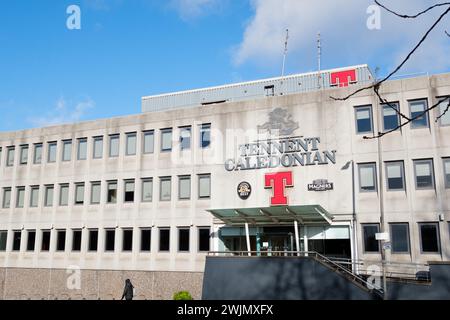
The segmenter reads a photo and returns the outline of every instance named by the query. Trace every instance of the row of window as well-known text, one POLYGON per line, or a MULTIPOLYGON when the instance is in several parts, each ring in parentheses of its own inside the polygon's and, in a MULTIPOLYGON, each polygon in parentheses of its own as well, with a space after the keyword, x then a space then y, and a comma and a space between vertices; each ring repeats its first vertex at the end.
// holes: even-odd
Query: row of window
MULTIPOLYGON (((24 250, 32 252, 36 250, 43 252, 50 252, 52 235, 56 236, 55 250, 58 252, 70 251, 75 252, 79 252, 83 251, 82 244, 83 233, 81 229, 72 229, 70 230, 60 229, 53 233, 49 230, 41 230, 41 237, 39 246, 37 247, 36 230, 13 230, 11 234, 12 238, 11 252, 22 251, 22 245, 26 245, 24 250), (67 239, 71 235, 71 248, 66 247, 67 239), (26 238, 22 243, 22 238, 25 232, 26 238)), ((87 234, 87 245, 85 249, 89 252, 96 252, 100 250, 107 252, 112 252, 116 250, 116 229, 104 229, 104 244, 103 249, 99 249, 99 229, 88 229, 87 234)), ((191 227, 177 227, 177 248, 178 252, 191 252, 191 227)), ((210 251, 210 227, 197 227, 197 252, 203 252, 210 251)), ((158 227, 159 238, 158 249, 161 252, 169 252, 171 249, 170 238, 171 227, 158 227)), ((140 240, 137 247, 142 252, 151 252, 152 228, 139 228, 140 240)), ((121 228, 122 236, 121 249, 124 253, 133 251, 133 228, 121 228)), ((8 231, 4 230, 0 232, 0 252, 7 250, 8 231)))
MULTIPOLYGON (((154 153, 155 130, 142 131, 142 154, 150 154, 154 153)), ((138 137, 137 132, 125 133, 125 156, 131 156, 136 155, 137 149, 138 137)), ((180 135, 179 140, 181 150, 187 150, 191 148, 192 132, 192 126, 184 126, 179 128, 180 135)), ((120 134, 113 134, 108 136, 108 156, 111 158, 118 157, 120 153, 120 134)), ((104 136, 96 136, 92 138, 92 159, 102 159, 104 155, 104 136)), ((200 137, 199 148, 209 148, 211 141, 211 124, 203 124, 199 126, 200 137)), ((161 152, 168 152, 172 150, 172 138, 173 128, 160 129, 161 139, 161 152)), ((77 138, 76 160, 87 160, 88 156, 88 138, 77 138)), ((67 162, 72 160, 73 148, 73 140, 61 140, 62 150, 60 157, 62 162, 67 162)), ((47 142, 46 159, 46 163, 56 163, 58 156, 58 141, 47 142)), ((41 164, 43 160, 44 148, 44 143, 35 143, 33 147, 32 164, 41 164)), ((20 145, 19 160, 19 165, 27 165, 29 161, 29 144, 20 145)), ((6 152, 6 167, 12 167, 15 163, 16 146, 8 146, 6 152)), ((0 165, 2 158, 2 149, 0 146, 0 165)))
MULTIPOLYGON (((426 189, 435 189, 435 181, 433 159, 421 159, 419 160, 413 160, 415 185, 417 190, 426 189)), ((386 185, 388 191, 402 190, 406 190, 404 163, 403 161, 391 161, 385 162, 386 174, 386 185)), ((360 192, 376 192, 378 188, 377 185, 377 165, 374 163, 364 163, 358 164, 359 178, 360 192)), ((450 188, 450 158, 443 158, 443 166, 445 185, 446 188, 450 188)))
MULTIPOLYGON (((197 192, 199 199, 209 199, 211 194, 211 178, 210 174, 197 174, 198 187, 197 192)), ((192 180, 191 175, 180 175, 178 178, 178 200, 187 200, 191 199, 191 188, 192 180)), ((159 177, 159 201, 171 201, 172 195, 172 177, 167 176, 165 177, 159 177)), ((153 178, 143 178, 140 180, 141 186, 140 198, 141 202, 151 202, 153 199, 153 178)), ((123 180, 123 202, 128 203, 135 203, 136 183, 135 179, 123 180)), ((118 180, 105 181, 106 186, 105 201, 108 205, 117 203, 118 197, 118 180)), ((94 205, 101 203, 102 185, 101 181, 90 182, 90 195, 89 204, 94 205)), ((73 183, 74 192, 73 205, 85 205, 85 183, 73 183)), ((43 200, 43 207, 50 207, 54 206, 55 185, 44 185, 43 200)), ((59 206, 69 206, 70 184, 59 184, 59 198, 58 202, 59 206)), ((29 186, 29 208, 38 207, 40 199, 40 186, 29 186)), ((15 188, 15 208, 24 208, 26 195, 26 187, 20 186, 15 188)), ((11 208, 12 188, 3 188, 3 197, 2 208, 11 208)))
MULTIPOLYGON (((428 99, 417 99, 408 101, 409 109, 409 118, 414 120, 410 121, 410 126, 412 129, 423 128, 429 128, 429 112, 425 112, 428 108, 428 99)), ((383 132, 391 131, 391 130, 397 129, 401 122, 400 115, 400 106, 399 102, 390 102, 381 105, 382 127, 383 132)), ((374 133, 373 118, 372 105, 355 106, 356 133, 361 134, 374 133)), ((448 100, 447 100, 440 103, 439 108, 440 115, 444 114, 439 120, 441 126, 446 126, 450 125, 450 112, 445 113, 448 105, 448 100)), ((439 100, 443 100, 440 96, 439 100)))
MULTIPOLYGON (((441 253, 441 248, 439 227, 439 223, 418 223, 420 238, 420 247, 421 253, 441 253)), ((410 253, 410 231, 408 223, 391 223, 389 226, 391 249, 391 253, 410 253)), ((380 252, 380 247, 379 242, 376 238, 376 233, 380 232, 380 224, 363 224, 362 227, 364 246, 364 251, 367 253, 375 253, 380 252)), ((448 224, 450 235, 450 221, 448 224)))

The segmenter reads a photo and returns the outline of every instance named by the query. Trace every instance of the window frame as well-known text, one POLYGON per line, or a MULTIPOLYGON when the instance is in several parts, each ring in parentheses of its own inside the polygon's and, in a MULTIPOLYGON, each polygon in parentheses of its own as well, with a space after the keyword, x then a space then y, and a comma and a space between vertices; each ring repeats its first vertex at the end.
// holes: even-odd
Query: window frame
POLYGON ((104 148, 104 137, 102 136, 94 136, 92 139, 93 143, 92 144, 92 159, 96 160, 101 159, 103 158, 104 148), (98 150, 96 149, 99 148, 100 150, 100 154, 98 155, 96 154, 98 150), (100 146, 97 145, 98 142, 100 142, 100 146))
POLYGON ((447 179, 447 175, 449 175, 450 177, 450 169, 449 172, 446 172, 446 163, 448 162, 450 168, 450 157, 445 157, 443 158, 442 158, 444 178, 444 184, 446 189, 450 189, 450 178, 448 182, 447 179))
POLYGON ((134 243, 133 242, 134 232, 133 228, 122 228, 122 241, 121 252, 126 253, 132 253, 133 251, 133 247, 134 243), (131 248, 127 249, 125 247, 125 235, 127 232, 131 232, 131 248))
POLYGON ((34 144, 33 153, 33 164, 42 164, 43 147, 43 143, 36 143, 34 144), (39 160, 38 158, 38 153, 40 156, 39 160), (36 151, 39 150, 39 153, 36 151))
POLYGON ((153 201, 153 178, 142 178, 141 181, 141 202, 145 203, 149 203, 153 201), (151 185, 151 189, 150 187, 151 192, 150 196, 150 200, 148 200, 144 199, 144 184, 146 183, 150 183, 151 185))
POLYGON ((116 249, 116 229, 114 228, 105 228, 105 232, 104 237, 105 235, 104 252, 107 253, 114 253, 116 249), (113 241, 112 249, 108 249, 108 233, 112 233, 114 234, 113 241))
POLYGON ((404 162, 403 160, 400 160, 396 161, 386 161, 385 163, 385 167, 386 187, 386 191, 394 191, 392 192, 399 191, 406 191, 406 182, 405 171, 404 162), (395 189, 391 189, 389 186, 388 166, 395 164, 401 164, 401 170, 402 184, 402 188, 395 189))
POLYGON ((12 233, 13 238, 12 241, 11 251, 14 252, 20 252, 21 250, 22 234, 22 230, 13 230, 12 233), (18 248, 16 247, 17 241, 18 240, 18 244, 18 248), (16 238, 16 235, 18 235, 18 239, 16 238))
POLYGON ((120 134, 112 134, 107 137, 109 137, 108 150, 108 154, 109 158, 118 158, 120 154, 120 134), (113 154, 112 152, 113 148, 111 147, 113 143, 113 141, 117 141, 117 152, 113 154))
POLYGON ((414 172, 415 188, 417 190, 434 190, 435 188, 435 184, 434 167, 434 163, 433 159, 416 159, 418 160, 413 160, 413 168, 414 172), (418 186, 416 165, 418 164, 422 164, 425 163, 429 163, 430 165, 431 182, 431 186, 424 187, 420 187, 418 186))
POLYGON ((405 222, 392 222, 394 223, 389 223, 389 229, 392 246, 391 253, 394 254, 410 254, 411 252, 411 244, 409 223, 405 222), (393 227, 395 227, 396 226, 406 226, 406 234, 407 238, 406 240, 407 246, 407 250, 405 251, 395 251, 394 248, 393 240, 394 238, 393 227))
POLYGON ((65 252, 67 247, 67 231, 64 229, 60 229, 56 231, 56 250, 54 251, 59 252, 65 252), (64 233, 64 247, 63 249, 59 249, 60 242, 60 234, 63 233, 64 233))
POLYGON ((418 125, 414 122, 418 120, 417 119, 413 121, 410 122, 410 128, 413 129, 421 129, 430 128, 429 113, 430 112, 425 112, 428 108, 428 99, 426 98, 418 98, 420 99, 416 99, 408 100, 408 104, 409 112, 410 119, 413 119, 412 111, 411 109, 411 105, 417 102, 423 101, 425 102, 424 106, 424 114, 421 116, 426 118, 426 125, 418 125))
POLYGON ((39 185, 35 185, 30 187, 30 198, 29 207, 31 208, 35 208, 39 207, 39 199, 40 187, 39 185), (35 198, 33 195, 34 193, 37 189, 37 194, 35 198), (36 199, 36 203, 34 206, 33 200, 36 199))
POLYGON ((125 156, 135 156, 137 153, 137 145, 138 143, 137 132, 129 132, 125 134, 125 139, 126 143, 125 148, 125 156), (133 136, 135 140, 134 145, 134 152, 132 153, 129 152, 130 144, 130 138, 133 138, 133 136))
POLYGON ((211 184, 212 180, 210 172, 206 174, 198 174, 198 180, 197 178, 198 184, 198 191, 197 189, 198 195, 198 199, 200 200, 211 199, 211 189, 212 185, 211 184), (200 182, 202 178, 207 178, 205 177, 209 177, 209 189, 208 196, 202 196, 200 191, 201 187, 201 183, 200 182))
POLYGON ((171 152, 173 148, 173 128, 163 128, 165 129, 160 129, 160 135, 161 139, 160 146, 160 151, 164 153, 171 152), (165 134, 169 134, 170 132, 170 147, 168 148, 164 148, 164 138, 165 134))
POLYGON ((54 205, 54 185, 45 185, 44 188, 44 207, 53 207, 54 205), (52 197, 50 205, 48 201, 49 194, 49 190, 52 190, 52 197))
POLYGON ((171 245, 171 228, 169 227, 158 227, 158 252, 163 253, 170 253, 171 245), (161 232, 164 231, 168 231, 168 249, 166 250, 162 250, 161 247, 161 232))
POLYGON ((75 183, 75 188, 74 205, 77 206, 83 206, 85 203, 85 197, 86 189, 84 181, 83 183, 75 183), (77 197, 78 193, 78 189, 79 187, 83 187, 83 191, 82 196, 83 196, 83 200, 82 202, 78 202, 77 197))
POLYGON ((190 200, 192 195, 192 182, 191 175, 181 175, 179 176, 178 177, 178 200, 190 200), (188 196, 184 197, 181 196, 181 186, 182 180, 189 180, 189 187, 188 196))
POLYGON ((437 222, 418 222, 419 231, 420 249, 420 253, 423 254, 441 254, 442 247, 441 246, 440 232, 439 223, 437 222), (436 227, 435 230, 438 251, 423 251, 423 245, 422 228, 420 228, 424 225, 433 225, 436 227))
POLYGON ((154 154, 155 148, 155 130, 151 129, 153 130, 147 130, 143 131, 142 136, 142 153, 145 154, 154 154), (147 151, 146 148, 146 138, 149 136, 151 136, 153 140, 151 148, 151 151, 147 151))
POLYGON ((400 104, 399 101, 393 101, 391 102, 380 104, 381 110, 381 114, 382 126, 383 132, 390 132, 401 131, 401 128, 397 128, 395 131, 394 128, 388 129, 385 128, 385 116, 384 111, 386 106, 389 109, 393 109, 388 105, 392 105, 396 104, 397 108, 397 112, 395 112, 397 119, 397 127, 400 126, 401 121, 399 112, 400 113, 401 112, 400 108, 400 104))
POLYGON ((86 138, 78 138, 77 141, 77 161, 86 161, 88 157, 88 139, 86 138), (84 158, 82 157, 80 151, 82 150, 81 148, 84 143, 85 147, 85 154, 84 158))
POLYGON ((35 229, 28 229, 26 235, 27 233, 27 237, 26 250, 28 252, 34 252, 36 249, 36 235, 37 233, 35 229), (30 234, 33 234, 33 239, 31 244, 31 239, 30 234), (31 247, 33 248, 30 248, 31 247))
POLYGON ((127 179, 123 180, 123 202, 126 203, 134 203, 136 200, 136 184, 135 179, 127 179), (133 185, 133 200, 126 200, 127 198, 127 185, 132 183, 133 185))
POLYGON ((8 168, 14 167, 15 163, 15 146, 10 146, 5 149, 7 149, 6 156, 6 167, 10 167, 8 168))
POLYGON ((99 205, 101 202, 101 181, 92 181, 90 187, 91 187, 90 202, 91 205, 99 205), (94 202, 94 187, 99 187, 98 194, 98 201, 94 202))
POLYGON ((179 135, 180 151, 186 151, 191 150, 192 144, 192 136, 193 136, 192 132, 193 132, 191 124, 186 126, 182 126, 178 127, 179 131, 179 135), (183 138, 182 133, 184 132, 189 132, 189 144, 187 147, 183 147, 183 139, 187 139, 185 138, 183 138))
POLYGON ((364 105, 356 106, 354 107, 355 127, 355 131, 357 135, 361 135, 369 133, 373 133, 374 128, 373 121, 373 116, 372 105, 368 104, 370 105, 364 105), (357 118, 358 112, 359 111, 364 110, 367 109, 369 110, 370 130, 371 131, 359 131, 358 120, 358 116, 357 118))
POLYGON ((57 153, 57 145, 58 145, 57 141, 50 141, 52 142, 47 142, 47 163, 56 163, 57 161, 58 156, 57 153), (52 150, 54 150, 54 155, 52 154, 52 150))
MULTIPOLYGON (((447 107, 445 106, 444 110, 441 109, 441 105, 445 105, 446 102, 448 104, 450 100, 450 96, 440 96, 436 98, 439 100, 443 100, 441 99, 448 97, 448 99, 440 103, 439 106, 438 111, 439 109, 439 114, 440 116, 447 107)), ((443 117, 442 116, 439 120, 439 126, 442 127, 446 127, 450 126, 450 120, 449 123, 447 124, 443 123, 442 121, 443 117)), ((450 107, 446 114, 449 118, 450 119, 450 107)))
POLYGON ((166 176, 162 177, 159 177, 160 182, 159 187, 159 201, 164 202, 170 202, 172 199, 172 177, 170 176, 166 176), (162 189, 163 182, 166 182, 167 180, 170 184, 170 189, 169 187, 170 192, 169 197, 168 199, 163 199, 162 194, 162 189))
POLYGON ((88 237, 87 252, 98 252, 99 241, 99 229, 95 228, 91 228, 93 229, 88 229, 88 237), (95 249, 91 249, 92 241, 93 240, 92 236, 94 232, 96 234, 96 238, 95 240, 96 244, 95 249))
POLYGON ((371 227, 376 226, 377 228, 377 232, 374 233, 380 233, 380 224, 378 223, 364 223, 360 225, 362 226, 361 230, 362 229, 363 251, 364 254, 380 254, 381 252, 381 247, 379 241, 375 239, 378 249, 377 251, 367 251, 366 248, 366 244, 365 227, 371 227))
POLYGON ((106 193, 107 193, 106 198, 106 204, 116 204, 118 201, 118 180, 110 180, 106 182, 108 183, 107 184, 106 193), (109 192, 113 190, 115 190, 115 201, 109 201, 109 192), (115 185, 115 189, 110 189, 111 184, 112 185, 115 185))
POLYGON ((47 229, 45 230, 41 230, 41 241, 40 252, 50 252, 51 246, 51 238, 52 240, 51 234, 51 230, 47 230, 47 229), (47 234, 49 235, 48 240, 48 249, 44 249, 44 240, 46 240, 43 236, 47 234))
POLYGON ((72 229, 71 235, 72 239, 71 248, 71 252, 81 252, 82 250, 82 244, 83 234, 82 229, 72 229), (79 245, 77 245, 77 248, 79 249, 75 249, 75 243, 76 245, 75 239, 76 239, 75 235, 76 233, 80 235, 79 240, 79 245))
POLYGON ((29 145, 27 144, 25 144, 20 146, 19 163, 19 165, 27 165, 29 160, 29 145), (24 157, 24 152, 26 149, 26 153, 25 160, 23 159, 24 157))
POLYGON ((69 202, 70 190, 70 184, 59 184, 59 197, 58 202, 59 206, 66 207, 64 206, 69 206, 70 200, 69 202), (62 200, 63 191, 62 193, 63 188, 67 188, 67 199, 66 203, 63 203, 62 200))
POLYGON ((152 251, 152 228, 150 227, 146 228, 140 228, 140 241, 139 246, 140 252, 147 253, 152 251), (143 233, 148 231, 149 233, 149 240, 150 240, 148 245, 149 249, 147 250, 143 250, 143 233))
POLYGON ((64 162, 69 162, 72 160, 73 144, 73 143, 72 139, 62 140, 62 148, 61 161, 64 162), (68 155, 69 155, 68 159, 65 158, 67 148, 69 148, 69 152, 68 155))
POLYGON ((199 137, 200 149, 207 149, 211 147, 212 141, 212 124, 210 123, 204 123, 199 125, 199 137), (203 139, 204 135, 203 135, 205 131, 209 131, 209 141, 208 145, 204 146, 203 144, 204 140, 203 139))
POLYGON ((15 188, 16 192, 16 199, 15 208, 21 209, 25 207, 26 189, 26 187, 24 186, 19 186, 15 188), (22 199, 20 199, 20 195, 22 194, 23 195, 22 199), (22 203, 19 203, 20 202, 22 203))
POLYGON ((191 239, 191 228, 189 227, 177 227, 177 250, 178 253, 190 253, 191 251, 191 247, 190 243, 191 239), (183 240, 181 237, 181 233, 182 231, 186 231, 188 232, 187 237, 188 235, 187 244, 187 250, 182 250, 181 247, 181 241, 183 240))
POLYGON ((377 163, 375 162, 369 162, 365 163, 358 163, 358 174, 359 192, 362 193, 370 193, 374 192, 377 193, 378 191, 377 167, 377 163), (368 168, 366 167, 370 167, 374 170, 372 172, 374 184, 374 189, 372 190, 367 190, 362 188, 361 171, 362 168, 368 168))
POLYGON ((10 187, 5 187, 3 188, 2 203, 2 208, 5 209, 10 209, 11 207, 12 192, 12 188, 10 187), (6 199, 10 200, 8 205, 6 205, 6 199), (6 193, 9 192, 9 197, 6 197, 6 193))
POLYGON ((205 227, 198 227, 197 230, 198 234, 197 241, 198 239, 197 251, 200 252, 207 252, 211 251, 211 227, 207 226, 205 227), (208 230, 208 250, 201 250, 201 231, 204 230, 208 230))

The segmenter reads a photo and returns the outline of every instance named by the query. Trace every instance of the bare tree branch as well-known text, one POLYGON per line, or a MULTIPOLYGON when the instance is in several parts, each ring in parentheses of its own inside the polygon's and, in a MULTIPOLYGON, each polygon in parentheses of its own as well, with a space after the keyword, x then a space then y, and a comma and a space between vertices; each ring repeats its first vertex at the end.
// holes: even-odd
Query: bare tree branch
POLYGON ((425 110, 421 113, 412 118, 411 118, 404 122, 400 124, 394 128, 384 132, 380 132, 379 131, 377 135, 369 136, 364 136, 363 139, 375 139, 383 137, 383 136, 393 132, 403 127, 417 119, 423 116, 427 113, 439 106, 443 102, 447 100, 449 100, 446 110, 436 119, 439 120, 450 108, 450 96, 448 96, 441 99, 435 104, 425 110))
POLYGON ((450 35, 446 30, 445 33, 449 38, 450 36, 450 35))
POLYGON ((450 5, 450 2, 439 3, 432 6, 431 6, 423 11, 420 12, 414 15, 406 15, 400 14, 388 8, 379 2, 379 0, 374 0, 376 4, 384 9, 389 12, 393 14, 398 17, 406 19, 413 19, 418 17, 437 7, 450 5))
POLYGON ((413 48, 402 62, 388 75, 384 78, 380 80, 369 86, 364 87, 357 90, 343 98, 338 98, 330 96, 331 99, 338 101, 344 101, 355 95, 360 92, 377 87, 378 87, 383 83, 389 79, 402 68, 415 52, 423 43, 434 29, 441 21, 450 11, 450 3, 447 3, 448 7, 433 24, 427 31, 420 40, 417 45, 413 48))
POLYGON ((380 87, 378 86, 373 88, 375 93, 379 99, 380 103, 383 105, 387 105, 399 115, 403 118, 408 121, 411 119, 399 111, 401 110, 400 109, 393 105, 385 99, 380 96, 379 91, 380 87))

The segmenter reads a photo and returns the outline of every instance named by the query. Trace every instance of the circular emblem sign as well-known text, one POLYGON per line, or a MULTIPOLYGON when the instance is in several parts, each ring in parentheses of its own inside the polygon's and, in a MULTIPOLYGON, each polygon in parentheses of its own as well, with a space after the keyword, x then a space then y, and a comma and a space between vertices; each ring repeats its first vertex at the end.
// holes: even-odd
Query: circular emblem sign
POLYGON ((247 182, 242 182, 238 184, 237 190, 238 196, 243 200, 244 200, 248 199, 251 193, 251 185, 247 182))

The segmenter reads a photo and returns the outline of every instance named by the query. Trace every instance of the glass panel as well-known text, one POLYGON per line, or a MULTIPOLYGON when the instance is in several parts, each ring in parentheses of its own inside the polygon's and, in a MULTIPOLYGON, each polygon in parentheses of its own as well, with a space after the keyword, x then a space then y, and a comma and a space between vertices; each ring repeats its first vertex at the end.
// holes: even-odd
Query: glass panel
MULTIPOLYGON (((416 101, 410 102, 410 106, 411 118, 412 119, 419 116, 420 115, 426 110, 427 106, 427 101, 425 100, 419 100, 421 101, 416 101)), ((413 128, 422 127, 428 127, 428 113, 425 113, 425 114, 416 119, 412 121, 411 125, 413 128)))
POLYGON ((110 203, 116 203, 117 201, 117 182, 109 182, 108 185, 108 189, 107 202, 110 203))
POLYGON ((100 203, 101 189, 101 184, 99 183, 93 183, 91 187, 91 203, 94 204, 98 204, 100 203))
POLYGON ((142 229, 141 232, 141 251, 151 251, 151 230, 149 229, 142 229))
POLYGON ((15 251, 20 251, 21 237, 21 231, 14 231, 13 236, 13 245, 12 250, 15 251))
POLYGON ((123 230, 122 249, 124 251, 132 251, 133 241, 133 230, 123 230))
POLYGON ((3 208, 10 208, 11 196, 11 190, 9 189, 4 189, 3 204, 3 208))
POLYGON ((152 200, 153 181, 151 180, 143 180, 142 191, 142 201, 145 202, 151 202, 152 200))
POLYGON ((379 252, 379 245, 378 240, 376 240, 375 234, 379 232, 379 225, 365 225, 363 226, 364 238, 364 248, 365 252, 379 252))
POLYGON ((408 224, 392 224, 391 226, 392 248, 392 252, 395 253, 408 253, 409 251, 409 239, 408 224))
POLYGON ((372 165, 364 165, 360 166, 360 176, 361 190, 368 191, 373 191, 376 189, 375 184, 374 175, 375 177, 374 166, 372 165))
POLYGON ((72 148, 72 141, 64 141, 63 144, 63 151, 62 160, 65 161, 69 161, 71 160, 72 148))
POLYGON ((48 162, 51 163, 56 162, 57 147, 57 143, 49 143, 48 146, 49 147, 48 152, 48 162))
POLYGON ((91 229, 93 230, 89 230, 89 239, 88 250, 91 251, 97 251, 98 249, 98 230, 96 229, 91 229))
POLYGON ((126 155, 135 155, 136 153, 136 133, 129 133, 131 134, 127 134, 126 155))
POLYGON ((209 198, 210 196, 210 177, 209 175, 205 175, 203 176, 199 176, 199 197, 202 198, 209 198))
POLYGON ((179 199, 190 199, 191 181, 190 177, 180 177, 179 184, 179 199))
POLYGON ((391 190, 403 190, 404 188, 403 173, 403 165, 400 163, 394 163, 392 164, 388 164, 387 167, 388 189, 391 190))
POLYGON ((170 249, 170 229, 160 229, 159 240, 159 251, 169 251, 170 249))
POLYGON ((30 202, 30 207, 36 207, 38 206, 39 194, 39 187, 34 187, 31 189, 30 202))
POLYGON ((54 190, 53 186, 47 186, 45 189, 45 206, 48 207, 53 206, 53 196, 54 190))
POLYGON ((134 194, 135 186, 134 181, 126 181, 125 184, 125 197, 124 195, 125 202, 133 202, 134 200, 134 194))
POLYGON ((186 252, 189 251, 190 245, 189 247, 190 235, 190 230, 188 229, 179 229, 178 246, 178 250, 182 252, 186 252))
POLYGON ((200 144, 202 148, 206 148, 210 146, 211 140, 211 124, 204 124, 201 126, 200 135, 200 140, 201 138, 200 144))
POLYGON ((445 184, 446 188, 450 188, 450 159, 445 159, 444 162, 444 166, 445 184))
POLYGON ((418 161, 413 164, 415 164, 416 182, 416 187, 420 189, 421 188, 432 188, 433 186, 432 166, 431 162, 422 162, 424 161, 418 162, 418 161))
POLYGON ((27 146, 23 146, 21 147, 20 164, 27 164, 28 160, 28 149, 29 151, 28 144, 27 146))
POLYGON ((23 188, 18 188, 17 191, 17 202, 16 204, 17 208, 22 208, 24 207, 25 189, 23 188))
POLYGON ((65 246, 66 232, 62 230, 61 230, 57 232, 57 251, 63 251, 65 250, 65 246))
POLYGON ((167 178, 165 179, 161 179, 160 186, 160 200, 163 201, 170 201, 171 199, 171 179, 167 179, 167 178))
POLYGON ((7 237, 7 231, 0 231, 0 251, 6 251, 7 237))
POLYGON ((154 131, 150 131, 148 132, 144 132, 144 153, 146 154, 155 152, 154 151, 154 131))
POLYGON ((87 158, 87 139, 79 139, 78 142, 78 160, 86 160, 87 158))
POLYGON ((164 151, 170 151, 172 148, 172 131, 171 129, 169 130, 162 130, 161 133, 162 134, 161 141, 161 150, 164 151))
POLYGON ((7 151, 7 166, 13 166, 14 164, 14 157, 15 149, 13 148, 8 148, 7 151))
POLYGON ((109 156, 112 157, 117 157, 119 154, 119 148, 120 136, 118 135, 112 135, 114 136, 110 136, 110 141, 109 156))
POLYGON ((103 137, 95 137, 94 140, 94 146, 93 157, 94 159, 98 159, 102 158, 103 154, 103 137))
POLYGON ((72 248, 72 251, 81 251, 82 232, 81 230, 73 230, 72 248))
POLYGON ((34 157, 34 164, 40 164, 42 161, 42 144, 37 144, 36 146, 35 144, 34 157))
POLYGON ((106 233, 105 238, 106 236, 105 243, 105 251, 114 251, 115 247, 115 230, 106 230, 106 233))
POLYGON ((447 110, 447 111, 440 119, 440 124, 444 126, 445 125, 450 125, 450 110, 448 110, 447 109, 448 106, 449 100, 447 100, 445 101, 440 103, 440 112, 439 114, 441 115, 447 110))
POLYGON ((437 253, 439 252, 439 248, 438 229, 436 224, 421 224, 420 226, 421 238, 422 248, 422 252, 437 253))
POLYGON ((66 206, 68 205, 69 187, 68 185, 61 185, 60 190, 60 205, 62 206, 66 206))
POLYGON ((50 243, 51 233, 50 231, 43 231, 42 234, 42 240, 41 247, 41 251, 49 251, 50 247, 50 243))
POLYGON ((397 111, 398 109, 398 104, 394 103, 390 103, 391 106, 385 105, 383 107, 383 118, 384 130, 386 131, 391 130, 395 128, 399 125, 399 116, 397 112, 391 107, 394 107, 397 111))
POLYGON ((75 200, 75 204, 83 204, 84 202, 84 184, 78 184, 80 185, 76 185, 76 191, 75 200))
POLYGON ((34 251, 35 249, 36 231, 32 230, 29 230, 27 233, 27 251, 34 251))
POLYGON ((372 124, 370 108, 365 107, 363 108, 357 108, 356 111, 357 127, 357 131, 358 133, 371 132, 372 130, 372 124))
POLYGON ((191 127, 183 127, 185 128, 180 128, 180 149, 183 150, 189 149, 191 144, 191 127))
POLYGON ((210 229, 208 228, 203 228, 199 229, 199 251, 210 251, 210 229))

